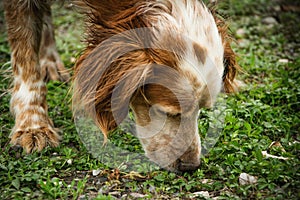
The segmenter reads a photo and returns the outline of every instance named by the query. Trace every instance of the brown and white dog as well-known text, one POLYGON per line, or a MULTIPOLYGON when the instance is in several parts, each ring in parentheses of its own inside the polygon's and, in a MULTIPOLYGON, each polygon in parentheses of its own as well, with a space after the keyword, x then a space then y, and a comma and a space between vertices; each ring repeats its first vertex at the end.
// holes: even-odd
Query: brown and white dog
MULTIPOLYGON (((212 14, 203 3, 197 0, 126 0, 122 1, 112 0, 84 0, 74 2, 86 16, 86 47, 75 65, 74 86, 74 96, 73 100, 75 112, 78 107, 82 107, 94 120, 106 137, 127 116, 129 107, 133 110, 137 126, 137 135, 149 159, 170 170, 186 171, 196 169, 200 164, 201 147, 197 124, 199 109, 212 106, 223 86, 225 92, 231 92, 235 90, 235 83, 234 79, 238 68, 234 53, 230 46, 230 38, 227 34, 227 28, 224 22, 212 14)), ((25 148, 27 152, 43 149, 46 145, 58 146, 60 138, 47 114, 46 89, 45 82, 46 78, 64 80, 69 78, 56 52, 52 27, 49 1, 29 0, 5 0, 5 9, 9 40, 12 52, 12 61, 14 76, 14 87, 11 102, 11 109, 16 122, 11 135, 11 143, 25 148)))

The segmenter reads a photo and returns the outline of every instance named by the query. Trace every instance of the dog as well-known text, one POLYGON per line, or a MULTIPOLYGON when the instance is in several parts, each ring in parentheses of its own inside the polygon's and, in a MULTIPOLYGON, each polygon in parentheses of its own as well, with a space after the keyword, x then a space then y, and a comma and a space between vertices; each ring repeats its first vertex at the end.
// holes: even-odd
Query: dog
MULTIPOLYGON (((79 1, 72 1, 85 16, 86 22, 85 41, 86 47, 78 59, 74 67, 73 88, 73 103, 74 113, 81 107, 95 121, 105 137, 121 123, 131 109, 135 117, 138 137, 148 158, 162 167, 172 171, 187 171, 197 169, 200 164, 201 144, 197 126, 197 119, 201 108, 213 106, 217 96, 221 91, 232 92, 236 90, 235 76, 239 68, 236 61, 236 56, 230 46, 231 38, 227 33, 227 27, 225 22, 198 0, 150 0, 146 1, 132 0, 117 1, 113 0, 85 0, 79 1)), ((69 77, 58 55, 56 50, 51 17, 50 1, 28 0, 5 0, 4 4, 9 43, 11 47, 14 84, 11 100, 11 111, 15 117, 15 125, 10 136, 12 145, 20 145, 29 153, 36 150, 40 151, 46 146, 58 146, 61 139, 47 113, 46 93, 47 93, 46 83, 48 79, 67 81, 69 77)))

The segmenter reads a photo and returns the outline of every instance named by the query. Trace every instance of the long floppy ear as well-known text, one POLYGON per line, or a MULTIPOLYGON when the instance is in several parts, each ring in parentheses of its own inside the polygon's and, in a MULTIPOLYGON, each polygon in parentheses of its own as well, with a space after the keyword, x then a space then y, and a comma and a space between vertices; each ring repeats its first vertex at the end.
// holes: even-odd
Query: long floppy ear
POLYGON ((212 8, 212 12, 214 16, 217 26, 219 32, 222 38, 224 50, 224 61, 223 59, 224 64, 223 83, 223 89, 226 93, 230 93, 238 91, 238 83, 235 78, 236 78, 237 74, 241 69, 237 62, 237 56, 231 47, 231 43, 233 39, 230 33, 229 34, 228 26, 225 22, 216 12, 214 8, 212 8))
POLYGON ((83 53, 77 61, 74 70, 73 93, 73 109, 77 110, 77 106, 84 109, 87 114, 94 120, 105 136, 107 136, 108 132, 114 129, 117 125, 127 114, 129 100, 137 88, 147 77, 151 72, 148 57, 146 54, 145 43, 149 42, 151 34, 142 28, 147 26, 147 18, 140 14, 138 16, 137 11, 139 7, 138 0, 126 0, 122 1, 112 0, 84 0, 80 1, 75 0, 74 2, 86 16, 86 48, 83 53), (123 94, 118 96, 118 93, 123 94))
POLYGON ((98 50, 97 48, 90 52, 88 51, 80 57, 75 67, 74 84, 74 91, 73 104, 74 109, 79 105, 84 108, 85 112, 92 118, 105 136, 111 131, 117 127, 127 115, 130 101, 135 92, 143 83, 151 73, 151 66, 148 62, 144 50, 138 50, 130 52, 117 58, 113 61, 109 60, 111 53, 120 49, 122 47, 109 44, 110 48, 104 44, 98 50), (109 48, 111 51, 107 52, 109 48))
POLYGON ((228 93, 237 92, 239 86, 235 78, 236 78, 237 74, 240 69, 240 67, 237 62, 235 53, 232 49, 230 45, 229 41, 225 41, 224 48, 224 66, 223 83, 224 89, 226 93, 228 93))

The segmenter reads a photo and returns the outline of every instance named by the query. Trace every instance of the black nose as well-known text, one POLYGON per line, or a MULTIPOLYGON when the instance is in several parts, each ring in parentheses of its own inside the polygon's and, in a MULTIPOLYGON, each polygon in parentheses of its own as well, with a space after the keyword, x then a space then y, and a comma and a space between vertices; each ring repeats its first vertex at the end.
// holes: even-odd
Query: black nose
POLYGON ((192 171, 193 171, 199 168, 200 164, 200 162, 195 163, 191 162, 188 163, 186 162, 179 161, 177 167, 178 170, 183 172, 192 171))

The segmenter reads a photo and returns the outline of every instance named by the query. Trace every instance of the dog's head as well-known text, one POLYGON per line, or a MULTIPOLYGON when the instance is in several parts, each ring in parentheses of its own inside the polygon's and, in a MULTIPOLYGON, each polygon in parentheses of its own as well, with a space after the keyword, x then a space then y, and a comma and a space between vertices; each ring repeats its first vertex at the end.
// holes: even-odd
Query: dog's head
POLYGON ((224 67, 227 59, 234 59, 234 54, 227 55, 226 50, 229 41, 224 42, 224 31, 219 31, 214 18, 204 5, 195 0, 185 1, 148 1, 125 5, 119 10, 114 6, 108 20, 98 12, 102 7, 97 2, 92 8, 93 1, 89 0, 89 27, 87 33, 88 46, 78 61, 75 68, 74 89, 74 99, 75 105, 80 102, 95 121, 105 135, 118 126, 127 115, 130 107, 135 117, 137 135, 148 157, 153 161, 166 169, 183 171, 194 170, 200 165, 201 146, 198 131, 197 120, 200 108, 212 106, 224 83, 228 89, 233 81, 232 70, 234 66, 229 63, 224 67))

